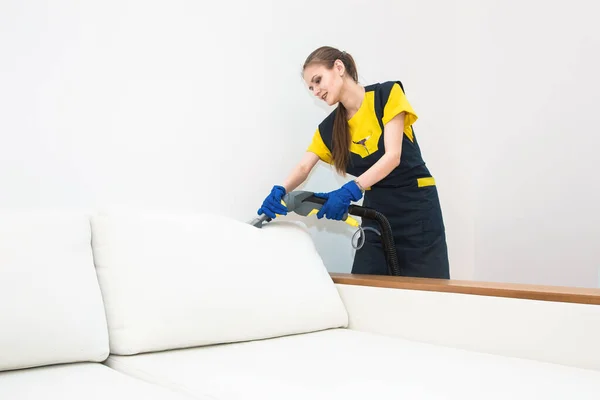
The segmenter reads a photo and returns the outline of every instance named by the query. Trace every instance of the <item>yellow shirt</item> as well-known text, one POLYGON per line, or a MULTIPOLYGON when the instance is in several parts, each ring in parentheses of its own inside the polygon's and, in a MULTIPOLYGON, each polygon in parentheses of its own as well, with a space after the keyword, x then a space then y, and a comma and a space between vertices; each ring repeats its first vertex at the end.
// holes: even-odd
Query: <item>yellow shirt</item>
MULTIPOLYGON (((348 120, 349 128, 351 139, 350 151, 362 157, 365 157, 377 151, 380 137, 383 133, 380 126, 375 110, 375 90, 366 91, 360 107, 356 114, 348 120)), ((400 113, 405 112, 404 127, 404 133, 409 140, 413 141, 413 132, 411 127, 418 118, 398 83, 394 83, 384 107, 382 121, 384 125, 400 113)), ((327 163, 331 164, 333 160, 330 149, 325 145, 318 127, 307 150, 318 155, 321 160, 327 163)))

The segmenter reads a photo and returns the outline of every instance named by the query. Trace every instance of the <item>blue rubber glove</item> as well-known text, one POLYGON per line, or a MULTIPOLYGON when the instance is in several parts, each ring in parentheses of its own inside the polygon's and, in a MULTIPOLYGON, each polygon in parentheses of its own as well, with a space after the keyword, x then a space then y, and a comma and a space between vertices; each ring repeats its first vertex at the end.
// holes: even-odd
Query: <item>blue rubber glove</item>
POLYGON ((262 204, 262 206, 257 212, 259 215, 264 214, 273 219, 275 219, 277 214, 283 215, 287 215, 287 207, 282 204, 281 201, 286 192, 285 187, 275 185, 272 189, 269 195, 265 199, 262 204))
POLYGON ((316 197, 327 199, 325 203, 321 208, 317 214, 317 218, 321 220, 324 216, 328 219, 341 220, 348 211, 351 201, 359 201, 362 197, 362 192, 355 181, 350 181, 337 190, 327 193, 314 193, 316 197))

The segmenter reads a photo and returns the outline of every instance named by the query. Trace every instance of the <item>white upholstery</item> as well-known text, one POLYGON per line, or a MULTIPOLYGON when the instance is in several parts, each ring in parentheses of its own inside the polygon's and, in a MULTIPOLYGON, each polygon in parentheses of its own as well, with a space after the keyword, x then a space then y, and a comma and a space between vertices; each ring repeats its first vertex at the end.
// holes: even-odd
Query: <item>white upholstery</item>
POLYGON ((91 221, 85 216, 63 213, 12 213, 0 215, 0 370, 17 370, 0 372, 0 399, 144 399, 148 400, 335 399, 600 399, 600 371, 468 351, 455 346, 595 367, 597 346, 590 338, 598 336, 598 309, 582 305, 556 304, 422 292, 334 286, 306 230, 294 224, 276 221, 260 230, 245 223, 214 215, 99 215, 91 221), (400 338, 341 328, 348 327, 405 336, 400 338), (110 336, 113 353, 105 363, 120 373, 96 362, 108 358, 110 336))
POLYGON ((152 351, 265 338, 346 326, 347 314, 339 295, 307 231, 293 224, 278 223, 259 229, 248 224, 216 215, 119 214, 97 215, 92 219, 93 247, 98 277, 106 306, 112 353, 124 355, 152 351))
POLYGON ((596 305, 532 300, 450 293, 344 285, 336 285, 341 295, 349 314, 349 327, 353 329, 402 337, 406 339, 494 354, 557 363, 565 365, 600 370, 600 306, 596 305))
POLYGON ((138 399, 152 400, 203 400, 200 396, 193 397, 130 377, 101 364, 91 364, 85 363, 37 368, 28 370, 10 371, 0 373, 0 399, 7 400, 35 400, 39 399, 54 400, 132 400, 138 399))
POLYGON ((108 357, 108 333, 102 300, 95 272, 90 241, 90 225, 88 216, 61 212, 19 212, 12 211, 0 213, 0 371, 52 364, 82 361, 102 361, 108 357))
POLYGON ((111 356, 107 362, 111 367, 145 380, 188 392, 212 396, 216 399, 238 400, 259 398, 264 400, 297 399, 429 399, 563 399, 596 400, 600 398, 600 372, 526 360, 489 355, 344 329, 335 329, 326 331, 245 343, 239 343, 131 356, 111 356))

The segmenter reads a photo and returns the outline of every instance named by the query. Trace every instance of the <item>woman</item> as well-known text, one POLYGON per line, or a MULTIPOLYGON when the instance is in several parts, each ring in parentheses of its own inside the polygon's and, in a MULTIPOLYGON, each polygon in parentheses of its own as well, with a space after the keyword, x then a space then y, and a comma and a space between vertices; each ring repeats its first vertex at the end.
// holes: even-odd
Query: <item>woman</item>
MULTIPOLYGON (((412 125, 418 118, 406 98, 401 82, 384 82, 363 87, 358 82, 357 68, 351 55, 331 47, 320 47, 310 54, 303 67, 303 77, 311 92, 331 106, 338 103, 337 108, 319 124, 305 155, 281 186, 275 185, 257 212, 275 218, 277 214, 285 215, 288 211, 281 203, 282 197, 305 181, 313 167, 321 160, 334 166, 337 172, 344 176, 348 173, 356 177, 335 191, 315 194, 327 200, 316 217, 340 220, 347 211, 351 202, 360 200, 364 196, 363 206, 373 208, 384 214, 391 224, 402 276, 449 278, 449 266, 444 224, 435 182, 423 160, 412 125)), ((387 265, 379 236, 367 229, 364 247, 356 252, 352 273, 362 274, 388 275, 387 265)), ((364 219, 362 225, 378 227, 377 222, 364 219)))

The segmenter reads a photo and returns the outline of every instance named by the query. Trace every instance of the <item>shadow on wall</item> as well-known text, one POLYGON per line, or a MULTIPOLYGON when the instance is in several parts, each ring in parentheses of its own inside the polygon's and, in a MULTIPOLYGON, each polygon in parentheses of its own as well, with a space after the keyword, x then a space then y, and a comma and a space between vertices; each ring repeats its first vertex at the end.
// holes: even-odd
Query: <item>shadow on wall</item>
POLYGON ((292 213, 280 219, 283 221, 299 222, 306 226, 314 242, 316 248, 323 261, 325 266, 329 272, 334 272, 347 273, 351 272, 355 251, 352 245, 352 236, 358 230, 341 221, 334 221, 323 219, 319 220, 316 216, 305 217, 292 213))

